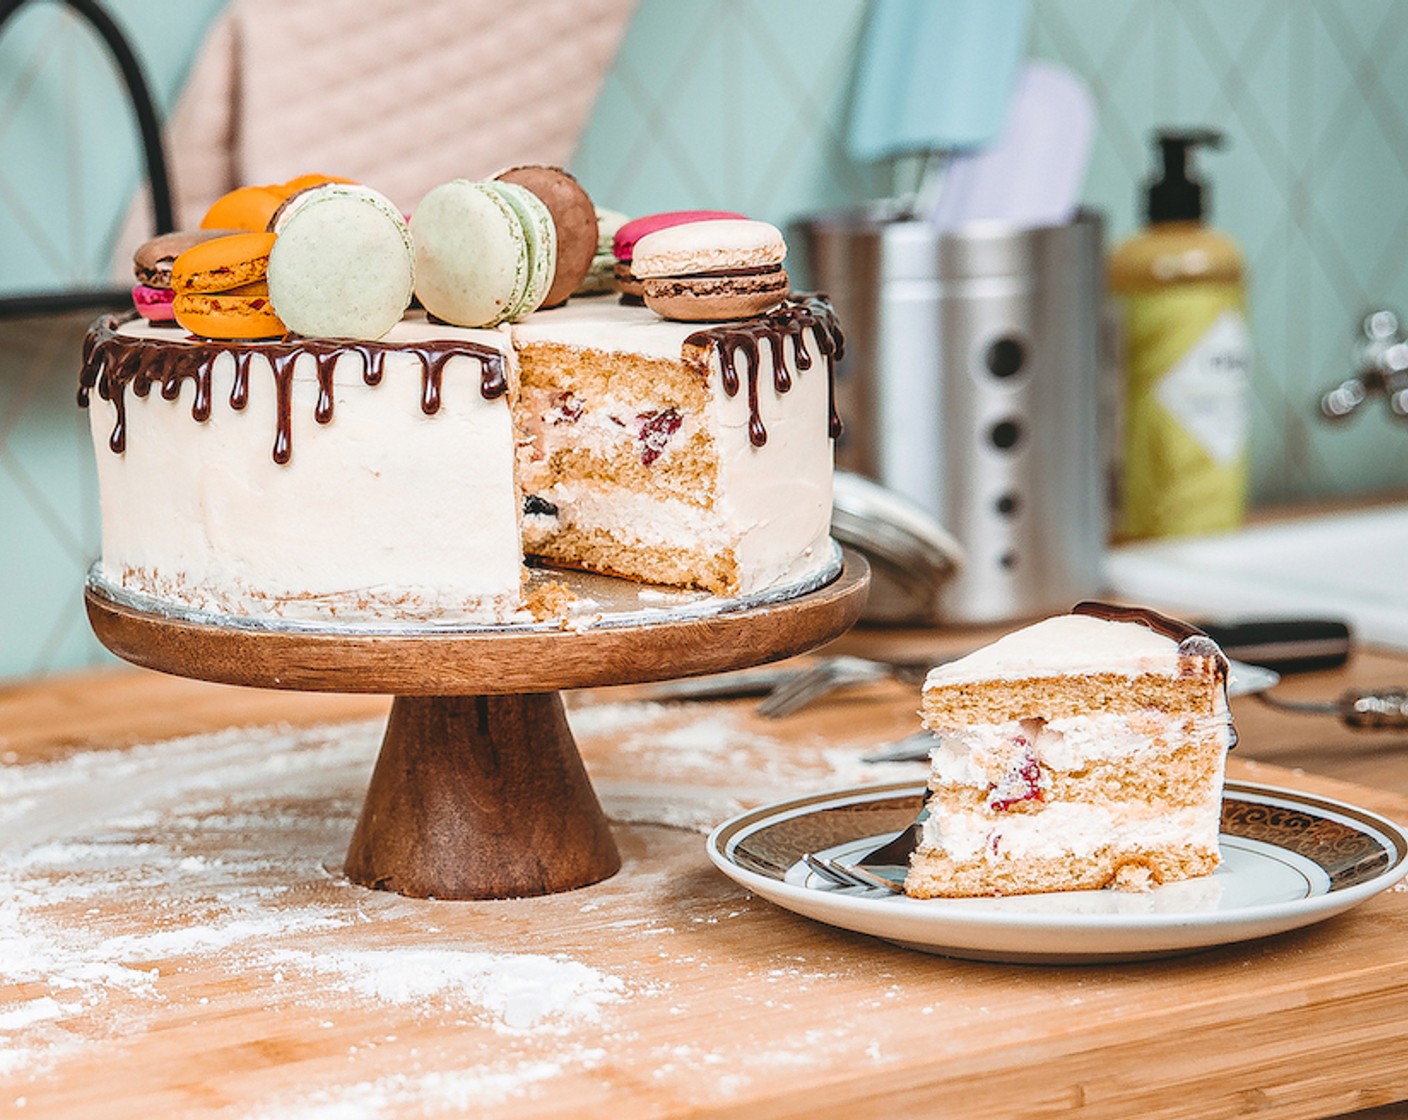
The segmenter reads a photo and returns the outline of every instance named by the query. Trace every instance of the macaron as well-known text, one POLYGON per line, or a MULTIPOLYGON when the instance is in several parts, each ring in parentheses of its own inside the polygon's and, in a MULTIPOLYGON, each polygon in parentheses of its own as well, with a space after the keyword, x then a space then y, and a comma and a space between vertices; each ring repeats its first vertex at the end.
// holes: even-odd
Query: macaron
POLYGON ((274 240, 268 259, 268 290, 274 311, 290 332, 311 338, 379 339, 401 319, 412 298, 414 253, 409 229, 399 210, 384 195, 362 185, 326 183, 302 189, 287 200, 274 219, 274 240))
POLYGON ((243 232, 202 242, 178 255, 172 265, 173 308, 176 320, 191 333, 213 339, 256 339, 282 336, 287 331, 270 303, 267 281, 269 257, 276 239, 273 233, 243 232))
POLYGON ((575 177, 562 168, 542 165, 524 165, 507 169, 494 176, 495 181, 512 183, 526 188, 541 200, 549 211, 555 228, 556 246, 555 260, 552 281, 540 306, 554 307, 564 303, 577 288, 591 266, 597 250, 598 234, 596 210, 588 194, 575 177))
POLYGON ((271 218, 286 196, 278 186, 244 186, 228 192, 216 200, 206 212, 200 223, 200 229, 230 229, 251 232, 265 231, 271 218))
POLYGON ((169 232, 156 236, 141 244, 134 252, 133 261, 134 276, 139 284, 160 288, 170 289, 172 285, 172 266, 178 256, 194 246, 219 237, 229 236, 240 231, 233 229, 200 229, 169 232))
POLYGON ((507 319, 517 321, 543 305, 553 282, 556 259, 556 227, 551 212, 543 201, 526 187, 506 182, 489 182, 484 185, 498 192, 517 216, 523 231, 528 262, 528 281, 521 298, 509 307, 507 319))
POLYGON ((651 233, 678 225, 713 220, 730 220, 745 219, 744 215, 733 212, 710 210, 664 212, 640 217, 622 224, 613 239, 612 250, 617 262, 614 272, 617 290, 625 297, 638 300, 644 296, 643 288, 632 268, 634 249, 638 241, 651 233))
POLYGON ((235 230, 188 230, 165 233, 146 241, 134 251, 133 268, 136 284, 131 292, 136 311, 152 323, 174 323, 172 280, 172 268, 175 258, 191 247, 219 236, 227 236, 235 230))
POLYGON ((782 264, 786 254, 786 244, 779 230, 765 221, 715 219, 671 226, 646 234, 634 245, 632 269, 643 285, 645 304, 662 317, 686 321, 715 321, 752 317, 766 312, 785 300, 791 285, 782 264))
POLYGON ((320 174, 306 174, 280 184, 244 186, 228 192, 215 201, 203 217, 200 225, 202 229, 226 229, 258 232, 267 230, 278 208, 291 194, 308 187, 329 183, 351 183, 348 179, 320 174))
POLYGON ((152 325, 176 325, 174 308, 174 292, 170 289, 138 284, 132 287, 131 296, 135 310, 152 325))
POLYGON ((547 295, 556 251, 554 226, 547 208, 531 191, 511 183, 477 182, 459 178, 435 187, 420 200, 409 222, 415 253, 415 293, 429 314, 448 323, 468 327, 490 327, 528 314, 547 295))

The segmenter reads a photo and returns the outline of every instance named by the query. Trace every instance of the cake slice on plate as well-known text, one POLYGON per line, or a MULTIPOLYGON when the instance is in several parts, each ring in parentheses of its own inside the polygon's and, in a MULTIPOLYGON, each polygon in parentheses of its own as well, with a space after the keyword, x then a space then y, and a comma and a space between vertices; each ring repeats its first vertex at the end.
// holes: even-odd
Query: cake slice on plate
POLYGON ((941 740, 931 755, 929 813, 905 882, 905 893, 919 898, 1006 895, 1107 887, 1134 890, 1210 873, 1219 863, 1218 838, 1226 752, 1235 740, 1226 694, 1227 660, 1213 641, 1191 626, 1145 610, 1090 603, 1017 631, 970 655, 932 670, 924 685, 921 713, 924 725, 941 740))

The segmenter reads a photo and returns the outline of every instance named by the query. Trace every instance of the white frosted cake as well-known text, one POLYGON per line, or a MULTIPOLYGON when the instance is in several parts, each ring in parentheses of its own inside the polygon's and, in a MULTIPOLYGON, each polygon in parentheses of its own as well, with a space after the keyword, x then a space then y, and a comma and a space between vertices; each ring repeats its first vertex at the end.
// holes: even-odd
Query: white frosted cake
POLYGON ((1073 612, 1019 630, 964 658, 932 669, 923 687, 923 724, 940 738, 932 754, 927 817, 904 887, 914 897, 997 895, 1111 887, 1134 890, 1210 873, 1219 863, 1218 841, 1225 756, 1234 739, 1226 695, 1227 662, 1215 644, 1193 628, 1148 611, 1084 603, 1073 612))
POLYGON ((86 340, 81 396, 90 408, 102 507, 102 576, 116 586, 196 609, 256 618, 495 622, 521 617, 525 525, 528 551, 557 564, 723 594, 748 593, 826 566, 831 497, 831 369, 840 339, 828 307, 813 301, 792 302, 756 320, 719 324, 675 323, 600 296, 490 331, 442 325, 413 312, 377 342, 298 338, 265 342, 213 342, 138 320, 98 324, 86 340))

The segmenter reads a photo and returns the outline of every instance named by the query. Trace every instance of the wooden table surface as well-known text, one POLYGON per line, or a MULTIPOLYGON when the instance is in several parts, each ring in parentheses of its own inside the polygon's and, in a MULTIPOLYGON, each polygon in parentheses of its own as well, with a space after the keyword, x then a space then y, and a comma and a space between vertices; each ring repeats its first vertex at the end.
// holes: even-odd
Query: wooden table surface
MULTIPOLYGON (((804 920, 747 894, 707 863, 702 833, 740 808, 804 791, 922 775, 918 764, 864 765, 859 756, 915 729, 916 690, 888 682, 856 687, 781 722, 756 718, 750 702, 659 704, 645 687, 570 694, 569 717, 625 859, 619 875, 592 887, 539 899, 456 903, 404 899, 350 885, 340 867, 378 744, 386 699, 250 691, 119 669, 0 688, 0 1114, 52 1117, 407 1117, 461 1114, 525 1117, 803 1116, 1176 1117, 1408 1115, 1396 1102, 1408 1099, 1408 889, 1391 889, 1342 916, 1294 933, 1164 961, 1062 968, 974 963, 924 955, 804 920)), ((1237 777, 1327 794, 1408 822, 1408 736, 1347 731, 1332 718, 1282 714, 1246 697, 1233 704, 1242 739, 1229 770, 1237 777)), ((1335 697, 1347 686, 1408 684, 1408 659, 1360 651, 1345 669, 1285 682, 1285 697, 1335 697)), ((965 648, 984 635, 949 631, 847 635, 836 648, 933 654, 965 648)))

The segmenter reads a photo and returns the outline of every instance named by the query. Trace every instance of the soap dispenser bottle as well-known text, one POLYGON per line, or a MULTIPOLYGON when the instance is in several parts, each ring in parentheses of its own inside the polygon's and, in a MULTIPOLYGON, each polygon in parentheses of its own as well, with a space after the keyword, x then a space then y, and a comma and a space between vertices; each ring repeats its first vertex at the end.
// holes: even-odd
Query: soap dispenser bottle
POLYGON ((1252 361, 1242 254, 1230 238, 1204 224, 1208 194, 1190 168, 1190 155, 1198 146, 1221 146, 1222 135, 1209 130, 1159 130, 1154 138, 1162 157, 1162 171, 1146 186, 1147 227, 1112 251, 1107 272, 1122 322, 1123 438, 1117 537, 1124 540, 1209 533, 1235 528, 1244 518, 1248 477, 1249 385, 1252 361))

